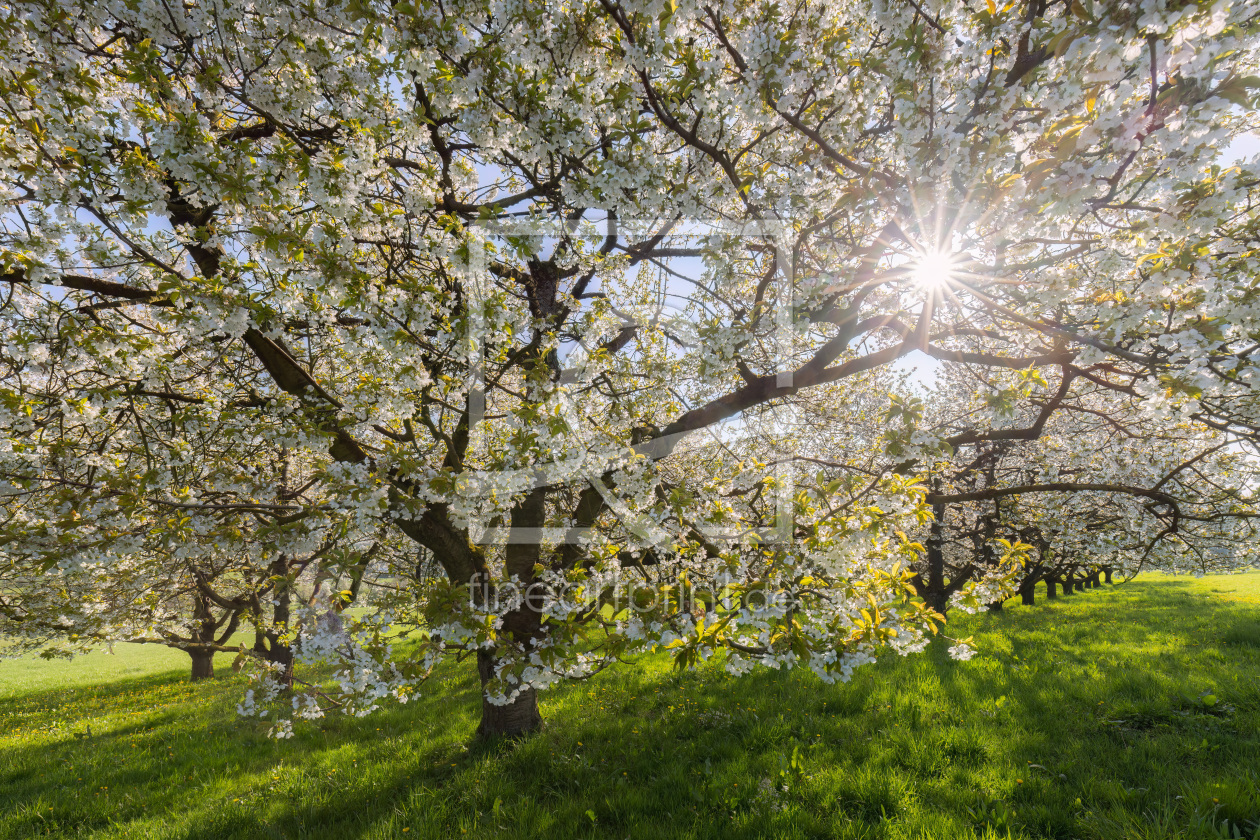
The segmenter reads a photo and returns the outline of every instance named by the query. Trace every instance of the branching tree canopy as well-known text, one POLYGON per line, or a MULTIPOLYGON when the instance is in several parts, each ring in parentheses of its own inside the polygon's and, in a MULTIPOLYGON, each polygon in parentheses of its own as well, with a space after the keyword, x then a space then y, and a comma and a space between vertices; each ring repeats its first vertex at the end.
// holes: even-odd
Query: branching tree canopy
MULTIPOLYGON (((916 352, 980 371, 1042 371, 1131 397, 1151 423, 1196 423, 1241 440, 1259 434, 1256 163, 1221 166, 1220 148, 1253 127, 1258 14, 1252 3, 1110 2, 634 2, 518 3, 345 0, 10 2, 0 5, 0 198, 2 497, 4 562, 27 581, 41 569, 162 562, 150 548, 173 537, 204 545, 245 513, 284 540, 336 530, 347 546, 410 545, 438 563, 442 575, 416 575, 415 554, 389 549, 393 586, 347 641, 311 630, 302 655, 337 661, 340 691, 297 695, 285 708, 313 717, 340 703, 362 712, 390 693, 405 700, 445 654, 475 655, 484 690, 482 733, 519 733, 540 725, 535 692, 559 679, 585 677, 632 652, 667 646, 683 665, 722 651, 730 668, 804 666, 839 680, 886 643, 910 652, 938 627, 939 614, 913 595, 914 531, 933 517, 914 464, 943 452, 941 437, 887 418, 881 372, 916 352), (793 478, 783 415, 831 400, 854 405, 890 431, 851 445, 856 464, 877 444, 896 457, 862 482, 793 478), (285 451, 303 466, 298 487, 259 471, 260 454, 285 451), (196 444, 214 432, 212 476, 196 444)), ((1036 438, 1070 396, 1001 387, 992 403, 1043 401, 1027 427, 985 417, 947 443, 953 448, 1036 438)), ((271 681, 245 707, 264 709, 284 684, 271 681)))

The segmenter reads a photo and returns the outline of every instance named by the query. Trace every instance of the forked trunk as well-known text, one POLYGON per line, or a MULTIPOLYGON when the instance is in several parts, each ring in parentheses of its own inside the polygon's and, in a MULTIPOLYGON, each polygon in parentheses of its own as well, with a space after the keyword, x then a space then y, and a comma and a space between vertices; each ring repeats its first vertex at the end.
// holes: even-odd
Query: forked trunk
POLYGON ((194 648, 186 651, 191 659, 191 681, 196 681, 213 678, 214 674, 213 660, 214 651, 194 648))
POLYGON ((1062 577, 1062 591, 1064 595, 1073 595, 1077 589, 1077 583, 1069 572, 1062 577))
POLYGON ((495 658, 491 651, 479 650, 477 656, 478 673, 483 691, 482 716, 477 731, 478 736, 484 738, 517 737, 541 729, 542 719, 538 708, 536 691, 531 688, 520 693, 512 702, 502 705, 493 704, 485 697, 485 686, 494 676, 495 658))

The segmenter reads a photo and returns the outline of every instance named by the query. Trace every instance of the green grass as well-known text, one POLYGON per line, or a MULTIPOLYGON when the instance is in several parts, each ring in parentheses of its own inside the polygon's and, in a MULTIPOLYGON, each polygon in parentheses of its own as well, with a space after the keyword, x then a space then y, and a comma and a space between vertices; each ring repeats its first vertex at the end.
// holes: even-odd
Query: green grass
MULTIPOLYGON (((180 651, 156 645, 118 644, 112 654, 102 649, 73 659, 46 660, 33 657, 17 660, 0 660, 0 704, 38 693, 73 688, 108 688, 108 684, 125 680, 162 674, 175 678, 186 677, 190 667, 188 655, 180 651)), ((227 670, 235 654, 216 654, 216 670, 227 670)))
POLYGON ((478 698, 471 666, 449 669, 420 701, 357 720, 331 718, 282 743, 266 740, 263 725, 235 717, 239 677, 192 686, 180 656, 145 648, 68 663, 0 662, 0 837, 147 838, 972 838, 1252 838, 1260 821, 1260 574, 1197 580, 1155 577, 993 615, 958 616, 950 634, 974 635, 982 652, 968 663, 952 662, 938 648, 907 660, 892 655, 859 672, 849 685, 825 686, 808 674, 763 672, 731 679, 714 666, 679 675, 659 656, 544 694, 545 732, 512 744, 472 744, 478 698))

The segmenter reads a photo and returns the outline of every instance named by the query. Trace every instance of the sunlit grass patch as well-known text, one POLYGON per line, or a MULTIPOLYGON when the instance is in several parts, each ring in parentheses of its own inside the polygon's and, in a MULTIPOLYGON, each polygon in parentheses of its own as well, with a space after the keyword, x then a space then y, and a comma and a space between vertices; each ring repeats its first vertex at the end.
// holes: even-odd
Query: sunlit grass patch
POLYGON ((806 673, 761 672, 733 679, 714 664, 680 674, 660 655, 542 695, 545 731, 512 744, 473 743, 479 700, 472 667, 445 666, 415 702, 360 719, 336 718, 299 726, 290 741, 267 740, 265 722, 235 716, 243 682, 234 674, 194 686, 162 656, 146 665, 131 649, 122 675, 106 657, 65 663, 0 663, 0 837, 113 838, 448 837, 561 838, 1095 838, 1099 840, 1252 837, 1260 823, 1260 651, 1247 641, 1260 614, 1249 600, 1260 587, 1260 575, 1197 580, 1155 577, 993 614, 955 617, 951 629, 976 637, 981 653, 969 662, 952 661, 940 645, 907 660, 889 654, 845 685, 825 686, 806 673))

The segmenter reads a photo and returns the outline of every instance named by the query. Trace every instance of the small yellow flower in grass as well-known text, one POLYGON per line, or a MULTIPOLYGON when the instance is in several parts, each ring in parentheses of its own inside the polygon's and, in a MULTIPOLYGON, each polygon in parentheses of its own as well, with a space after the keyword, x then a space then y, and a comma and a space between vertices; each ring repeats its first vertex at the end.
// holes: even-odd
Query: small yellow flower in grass
POLYGON ((1016 780, 1018 784, 1022 784, 1023 782, 1023 780, 1022 779, 1018 779, 1016 780))

